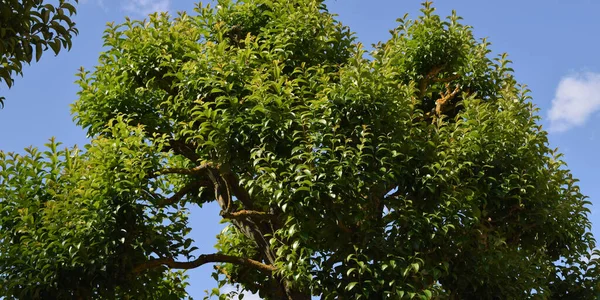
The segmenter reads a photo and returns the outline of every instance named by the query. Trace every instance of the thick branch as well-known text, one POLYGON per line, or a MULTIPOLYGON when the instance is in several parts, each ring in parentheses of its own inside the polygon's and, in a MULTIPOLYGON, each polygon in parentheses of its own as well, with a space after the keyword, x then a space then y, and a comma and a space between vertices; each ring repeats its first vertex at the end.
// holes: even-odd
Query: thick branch
POLYGON ((208 169, 207 174, 213 184, 215 193, 215 197, 217 202, 221 208, 224 213, 228 213, 231 209, 232 195, 228 183, 224 180, 219 171, 219 170, 210 168, 212 169, 208 169))
POLYGON ((193 269, 208 263, 230 263, 253 268, 265 273, 269 274, 277 270, 274 266, 265 264, 261 262, 247 258, 236 257, 222 254, 214 253, 216 254, 205 254, 201 255, 195 260, 187 262, 180 262, 176 261, 172 258, 160 258, 147 261, 137 266, 133 269, 133 273, 140 273, 150 269, 165 265, 164 266, 173 269, 193 269))
POLYGON ((460 87, 458 84, 452 92, 450 88, 449 84, 446 84, 446 93, 440 93, 441 98, 436 101, 436 106, 435 110, 436 114, 439 118, 445 105, 457 95, 460 91, 460 87))
POLYGON ((431 69, 420 82, 419 85, 419 98, 423 98, 425 95, 427 88, 429 85, 430 81, 434 78, 442 71, 445 66, 446 65, 439 65, 441 66, 436 66, 431 69))
POLYGON ((249 194, 244 187, 239 185, 239 180, 236 175, 231 172, 227 172, 229 173, 224 174, 224 179, 232 189, 233 193, 236 197, 243 205, 245 209, 249 210, 253 210, 253 204, 251 198, 249 194))
POLYGON ((184 142, 180 140, 176 140, 174 139, 169 142, 170 147, 174 152, 187 158, 193 162, 193 163, 197 163, 200 159, 200 158, 193 149, 193 148, 184 142))

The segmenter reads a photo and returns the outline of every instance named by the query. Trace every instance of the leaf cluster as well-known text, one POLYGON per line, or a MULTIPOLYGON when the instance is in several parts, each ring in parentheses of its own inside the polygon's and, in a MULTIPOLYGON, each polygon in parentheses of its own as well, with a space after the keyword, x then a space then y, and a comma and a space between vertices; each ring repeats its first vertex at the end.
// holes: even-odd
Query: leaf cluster
MULTIPOLYGON (((61 0, 55 4, 40 0, 8 0, 0 2, 0 82, 3 81, 10 88, 14 82, 13 75, 22 75, 23 63, 30 63, 34 60, 39 61, 43 53, 50 48, 57 56, 61 49, 70 49, 72 45, 72 38, 79 33, 71 18, 77 12, 73 3, 78 1, 61 0)), ((4 98, 0 96, 0 105, 3 105, 4 98)))

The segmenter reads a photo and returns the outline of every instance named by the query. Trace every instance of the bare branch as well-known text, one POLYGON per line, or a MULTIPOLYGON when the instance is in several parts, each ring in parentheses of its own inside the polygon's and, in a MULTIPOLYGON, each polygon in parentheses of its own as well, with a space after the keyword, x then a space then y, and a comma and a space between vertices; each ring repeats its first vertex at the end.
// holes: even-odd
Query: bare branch
MULTIPOLYGON (((244 188, 240 186, 236 175, 228 170, 223 170, 219 164, 214 164, 209 162, 205 162, 191 169, 177 168, 167 168, 148 175, 149 178, 154 178, 161 175, 168 174, 174 174, 193 175, 200 174, 206 171, 206 175, 212 182, 212 186, 215 190, 215 197, 222 210, 226 212, 230 210, 231 206, 232 196, 235 196, 243 205, 245 209, 253 209, 249 194, 244 188)), ((168 149, 173 150, 174 152, 187 158, 194 163, 198 163, 200 158, 189 144, 180 140, 174 139, 170 141, 168 149)), ((208 186, 203 183, 202 186, 208 186)))
POLYGON ((199 186, 198 182, 193 182, 189 184, 188 184, 178 191, 172 196, 168 198, 164 198, 155 203, 159 206, 165 206, 174 204, 177 202, 181 201, 181 199, 185 196, 199 187, 199 186))
POLYGON ((156 171, 148 175, 148 178, 155 178, 161 175, 172 174, 189 175, 193 175, 198 174, 204 169, 200 167, 202 166, 198 166, 190 169, 182 168, 168 168, 156 171))
POLYGON ((437 100, 436 101, 436 106, 435 110, 436 114, 439 118, 445 105, 457 95, 460 91, 460 87, 458 84, 453 91, 450 90, 450 86, 448 82, 446 85, 446 93, 440 93, 441 98, 437 100))
POLYGON ((195 175, 200 174, 204 171, 212 169, 217 170, 219 169, 219 166, 208 162, 205 162, 193 168, 167 168, 156 171, 148 175, 149 178, 153 178, 157 177, 161 175, 172 174, 191 175, 195 175))
MULTIPOLYGON (((167 168, 156 171, 148 175, 148 178, 155 178, 162 175, 170 174, 193 175, 198 176, 193 181, 184 187, 169 198, 164 198, 158 201, 157 205, 162 206, 173 204, 181 200, 184 196, 200 187, 214 187, 216 191, 217 200, 221 200, 218 195, 222 194, 220 186, 222 181, 215 178, 214 173, 218 174, 218 166, 209 162, 204 162, 193 168, 167 168)), ((227 191, 226 195, 230 195, 227 191)))
POLYGON ((265 212, 249 210, 242 210, 238 211, 229 213, 224 213, 223 216, 225 218, 232 219, 236 219, 243 218, 247 217, 255 219, 260 219, 267 220, 274 219, 276 216, 272 214, 265 212))
POLYGON ((206 254, 200 255, 197 259, 187 262, 180 262, 176 261, 172 258, 161 258, 149 260, 133 268, 133 273, 141 273, 149 269, 156 268, 156 267, 165 266, 172 269, 193 269, 208 263, 230 263, 253 268, 265 273, 269 274, 277 270, 274 266, 265 264, 261 262, 251 259, 238 257, 215 253, 216 254, 206 254))
MULTIPOLYGON (((228 182, 221 174, 220 165, 209 162, 204 162, 193 168, 188 169, 184 168, 168 168, 156 171, 151 176, 158 176, 166 174, 200 175, 204 175, 204 180, 200 180, 193 183, 198 186, 213 187, 215 191, 215 197, 220 206, 223 211, 227 212, 231 208, 232 194, 228 182)), ((185 188, 172 197, 167 202, 167 205, 180 200, 182 196, 186 194, 189 190, 185 188)))

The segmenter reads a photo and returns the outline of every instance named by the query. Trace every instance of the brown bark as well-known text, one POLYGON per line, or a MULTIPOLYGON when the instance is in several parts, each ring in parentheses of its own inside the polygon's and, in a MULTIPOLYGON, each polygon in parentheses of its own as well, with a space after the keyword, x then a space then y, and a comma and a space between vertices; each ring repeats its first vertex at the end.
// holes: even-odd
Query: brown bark
POLYGON ((445 107, 460 91, 460 86, 457 85, 453 91, 450 90, 450 85, 446 83, 446 92, 444 93, 440 93, 441 98, 436 101, 436 105, 435 112, 437 117, 440 117, 445 107))
POLYGON ((253 268, 265 273, 270 274, 276 270, 274 266, 265 264, 258 261, 247 258, 236 257, 217 253, 215 254, 204 254, 199 256, 196 260, 185 262, 180 262, 176 261, 172 258, 159 258, 150 260, 137 266, 133 270, 134 273, 140 273, 146 270, 164 265, 170 268, 177 269, 191 269, 196 268, 207 263, 229 263, 247 266, 248 267, 253 268))

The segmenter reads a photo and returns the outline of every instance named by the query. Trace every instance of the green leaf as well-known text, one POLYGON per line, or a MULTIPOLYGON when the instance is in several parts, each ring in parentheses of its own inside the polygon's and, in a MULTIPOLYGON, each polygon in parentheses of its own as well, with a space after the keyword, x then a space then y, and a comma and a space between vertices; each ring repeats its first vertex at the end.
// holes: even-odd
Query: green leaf
POLYGON ((36 45, 36 62, 39 61, 42 55, 43 51, 42 44, 38 42, 36 45))
POLYGON ((357 284, 359 283, 357 282, 351 282, 347 285, 346 290, 351 291, 356 285, 357 284))

